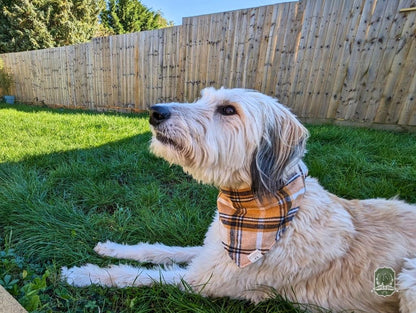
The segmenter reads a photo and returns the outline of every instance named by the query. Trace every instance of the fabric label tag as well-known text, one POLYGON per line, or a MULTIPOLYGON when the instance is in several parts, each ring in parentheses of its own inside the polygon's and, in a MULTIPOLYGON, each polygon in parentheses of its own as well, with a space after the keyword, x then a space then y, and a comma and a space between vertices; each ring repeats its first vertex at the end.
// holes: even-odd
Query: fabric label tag
POLYGON ((253 263, 257 261, 263 257, 263 254, 258 250, 253 251, 250 255, 249 253, 248 258, 249 259, 251 263, 253 263))

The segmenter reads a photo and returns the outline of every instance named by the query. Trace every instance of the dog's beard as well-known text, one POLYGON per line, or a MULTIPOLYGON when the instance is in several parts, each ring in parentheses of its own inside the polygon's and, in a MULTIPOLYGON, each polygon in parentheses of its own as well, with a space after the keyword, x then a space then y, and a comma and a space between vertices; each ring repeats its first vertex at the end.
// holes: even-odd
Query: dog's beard
POLYGON ((183 167, 190 165, 190 154, 189 149, 184 139, 187 136, 178 132, 162 130, 152 128, 153 135, 150 147, 151 152, 157 156, 162 158, 169 162, 169 163, 179 165, 183 167))
MULTIPOLYGON (((184 150, 185 145, 184 140, 186 134, 184 133, 183 129, 175 127, 169 126, 163 124, 158 126, 151 126, 152 136, 153 134, 151 149, 156 147, 161 146, 165 147, 166 149, 175 150, 179 152, 184 150)), ((161 157, 165 157, 162 154, 161 157)))
POLYGON ((156 132, 156 133, 154 136, 155 139, 161 143, 161 144, 170 146, 174 149, 178 151, 184 150, 183 149, 182 145, 178 143, 178 141, 160 132, 156 132))

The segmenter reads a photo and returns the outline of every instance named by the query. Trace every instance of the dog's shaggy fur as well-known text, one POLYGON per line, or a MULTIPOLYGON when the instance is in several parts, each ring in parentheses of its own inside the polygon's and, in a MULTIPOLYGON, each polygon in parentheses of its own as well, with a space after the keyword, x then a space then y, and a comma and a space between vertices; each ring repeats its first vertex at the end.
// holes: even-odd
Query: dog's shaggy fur
MULTIPOLYGON (((368 312, 416 312, 416 207, 397 200, 372 199, 368 200, 344 200, 324 190, 315 178, 307 177, 306 182, 306 193, 301 201, 299 211, 281 238, 262 259, 244 268, 237 267, 224 250, 219 234, 219 220, 217 214, 207 232, 203 247, 170 247, 159 244, 140 243, 131 247, 110 242, 98 243, 94 250, 101 255, 161 264, 172 263, 171 267, 162 267, 151 270, 123 265, 102 268, 89 264, 81 267, 63 268, 63 277, 70 283, 76 286, 95 284, 118 287, 148 285, 161 280, 168 284, 182 285, 182 279, 195 290, 207 296, 225 296, 257 302, 269 297, 274 290, 297 302, 314 304, 334 310, 353 309, 368 312), (397 284, 398 292, 388 297, 379 296, 373 291, 375 270, 382 267, 392 267, 398 275, 397 284), (178 267, 176 263, 190 263, 186 268, 178 267)), ((295 116, 275 100, 257 92, 240 89, 219 89, 207 88, 202 93, 202 98, 195 103, 187 104, 172 103, 153 106, 151 112, 152 134, 151 151, 172 163, 179 164, 198 181, 220 187, 235 188, 250 187, 260 197, 277 191, 283 186, 290 170, 301 161, 308 133, 295 116)))

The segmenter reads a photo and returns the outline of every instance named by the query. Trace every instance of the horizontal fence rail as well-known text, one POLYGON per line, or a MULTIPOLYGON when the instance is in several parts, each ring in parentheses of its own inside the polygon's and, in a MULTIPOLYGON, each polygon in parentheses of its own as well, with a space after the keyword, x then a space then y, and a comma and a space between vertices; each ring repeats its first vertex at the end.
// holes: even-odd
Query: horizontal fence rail
POLYGON ((60 105, 70 108, 83 108, 99 110, 140 111, 155 103, 177 101, 194 101, 205 86, 241 87, 255 89, 275 97, 288 106, 300 117, 309 120, 335 120, 410 127, 416 126, 416 10, 407 10, 416 6, 416 0, 306 0, 194 17, 184 18, 182 25, 162 29, 122 35, 96 38, 88 43, 57 48, 0 55, 9 71, 14 75, 16 96, 19 101, 53 106, 60 105))

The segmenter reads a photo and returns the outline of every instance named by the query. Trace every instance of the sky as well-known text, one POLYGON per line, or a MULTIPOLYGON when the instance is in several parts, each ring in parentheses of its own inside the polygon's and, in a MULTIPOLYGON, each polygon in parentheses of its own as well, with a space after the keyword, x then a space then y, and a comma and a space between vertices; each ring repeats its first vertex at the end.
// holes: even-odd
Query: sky
POLYGON ((173 21, 175 25, 182 25, 182 17, 187 17, 208 14, 254 7, 278 3, 293 1, 293 0, 233 0, 192 0, 194 1, 186 0, 139 0, 149 8, 155 11, 161 10, 163 17, 169 21, 173 21))

